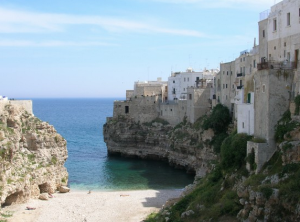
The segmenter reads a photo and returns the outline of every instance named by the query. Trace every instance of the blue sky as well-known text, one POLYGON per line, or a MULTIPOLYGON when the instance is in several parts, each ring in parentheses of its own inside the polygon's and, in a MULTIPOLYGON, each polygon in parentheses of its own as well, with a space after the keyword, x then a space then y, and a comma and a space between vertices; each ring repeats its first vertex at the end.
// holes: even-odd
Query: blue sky
POLYGON ((11 98, 60 97, 125 97, 125 90, 133 88, 134 81, 155 80, 158 76, 166 80, 172 71, 183 71, 190 66, 196 71, 200 71, 204 68, 219 68, 219 63, 233 60, 240 52, 253 46, 254 37, 257 37, 259 13, 270 8, 274 4, 274 0, 217 0, 213 1, 205 0, 111 0, 107 1, 51 0, 0 0, 0 95, 5 95, 11 98))

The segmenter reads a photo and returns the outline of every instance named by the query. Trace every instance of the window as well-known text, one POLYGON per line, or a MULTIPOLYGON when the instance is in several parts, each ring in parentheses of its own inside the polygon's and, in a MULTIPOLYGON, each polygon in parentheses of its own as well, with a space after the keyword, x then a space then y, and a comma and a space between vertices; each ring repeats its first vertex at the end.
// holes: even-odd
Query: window
POLYGON ((125 106, 125 114, 129 113, 129 106, 125 106))
POLYGON ((189 81, 189 77, 188 76, 187 81, 189 81))
POLYGON ((225 84, 223 84, 223 90, 225 88, 225 84))
POLYGON ((234 88, 234 83, 232 86, 233 90, 234 88))
POLYGON ((286 56, 286 50, 284 50, 284 59, 286 56))
POLYGON ((287 13, 287 26, 288 26, 292 25, 290 23, 290 13, 287 13))
POLYGON ((163 116, 163 110, 161 110, 161 116, 163 116))
POLYGON ((185 88, 182 90, 185 91, 185 88))
POLYGON ((231 70, 231 76, 233 72, 231 70))
POLYGON ((277 31, 277 19, 273 19, 273 30, 274 32, 277 31))
POLYGON ((253 60, 253 66, 255 69, 256 65, 256 60, 253 60))
POLYGON ((227 74, 228 76, 228 72, 227 70, 227 74))
POLYGON ((227 94, 226 96, 226 101, 227 99, 227 94))
POLYGON ((242 58, 241 57, 240 62, 242 62, 242 58))
POLYGON ((274 50, 276 50, 276 46, 274 46, 274 50))
POLYGON ((244 56, 243 61, 245 61, 245 57, 244 56))
POLYGON ((266 87, 264 83, 262 87, 262 92, 265 93, 266 87))
POLYGON ((287 61, 290 61, 290 52, 287 52, 287 61))
POLYGON ((189 94, 189 100, 192 100, 192 94, 189 94))
POLYGON ((265 37, 265 30, 263 30, 262 35, 264 39, 265 37))
POLYGON ((227 89, 227 85, 226 83, 226 87, 227 89))
POLYGON ((175 80, 173 80, 173 83, 175 83, 175 80))
POLYGON ((286 47, 286 42, 284 42, 284 47, 286 47))
POLYGON ((244 128, 244 122, 242 122, 242 128, 244 128))
POLYGON ((186 78, 184 78, 184 82, 186 82, 186 78))
POLYGON ((172 111, 172 109, 169 110, 172 111))

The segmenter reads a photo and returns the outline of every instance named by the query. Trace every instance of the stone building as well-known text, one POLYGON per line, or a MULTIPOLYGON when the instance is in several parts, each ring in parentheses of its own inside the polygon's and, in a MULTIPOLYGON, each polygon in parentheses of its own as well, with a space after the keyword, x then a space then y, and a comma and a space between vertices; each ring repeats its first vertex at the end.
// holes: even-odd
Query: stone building
POLYGON ((254 107, 255 118, 254 129, 254 136, 260 138, 265 139, 266 143, 260 143, 248 142, 247 151, 249 153, 255 151, 255 159, 257 166, 257 171, 259 171, 265 162, 268 161, 276 150, 276 144, 274 138, 275 131, 275 126, 284 112, 288 110, 294 95, 299 93, 299 65, 300 31, 299 15, 300 9, 300 2, 296 0, 285 0, 272 6, 270 10, 265 11, 260 15, 259 28, 259 62, 257 66, 258 71, 255 74, 253 79, 255 96, 254 107))
POLYGON ((164 101, 167 97, 167 89, 168 89, 166 81, 162 81, 161 78, 158 78, 157 81, 145 81, 141 82, 139 81, 134 83, 134 90, 126 90, 126 101, 114 101, 113 118, 122 118, 120 117, 132 118, 136 122, 147 122, 151 121, 159 116, 159 104, 164 101))
POLYGON ((204 80, 213 80, 217 72, 218 71, 214 69, 210 70, 203 69, 205 70, 202 72, 195 72, 192 68, 188 68, 185 72, 172 72, 171 75, 168 79, 168 99, 170 100, 187 99, 187 88, 190 87, 197 87, 201 84, 201 79, 204 80))

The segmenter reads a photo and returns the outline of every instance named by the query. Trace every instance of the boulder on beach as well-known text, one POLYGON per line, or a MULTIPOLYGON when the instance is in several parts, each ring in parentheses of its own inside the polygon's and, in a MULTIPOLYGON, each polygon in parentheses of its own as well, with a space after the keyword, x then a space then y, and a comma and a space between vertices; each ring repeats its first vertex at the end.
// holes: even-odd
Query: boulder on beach
POLYGON ((65 186, 60 186, 59 188, 59 192, 62 193, 66 193, 70 191, 70 188, 69 188, 65 186))
POLYGON ((42 193, 39 195, 39 199, 42 200, 48 200, 49 198, 48 193, 42 193))

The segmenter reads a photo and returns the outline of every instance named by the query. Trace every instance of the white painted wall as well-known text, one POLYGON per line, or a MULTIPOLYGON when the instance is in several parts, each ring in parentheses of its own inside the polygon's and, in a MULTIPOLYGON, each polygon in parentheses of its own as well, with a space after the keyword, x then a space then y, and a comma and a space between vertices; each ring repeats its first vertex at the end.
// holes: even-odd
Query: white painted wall
POLYGON ((245 133, 249 135, 253 135, 254 133, 254 104, 247 104, 243 103, 245 104, 237 104, 237 129, 238 133, 245 133))
POLYGON ((201 79, 213 80, 215 75, 218 70, 214 70, 210 71, 208 70, 204 70, 204 72, 194 72, 191 68, 187 68, 186 72, 176 72, 172 73, 170 77, 168 79, 168 100, 181 99, 187 99, 187 88, 190 87, 196 87, 196 80, 198 76, 200 80, 201 79), (174 90, 175 88, 175 94, 173 94, 174 90))

